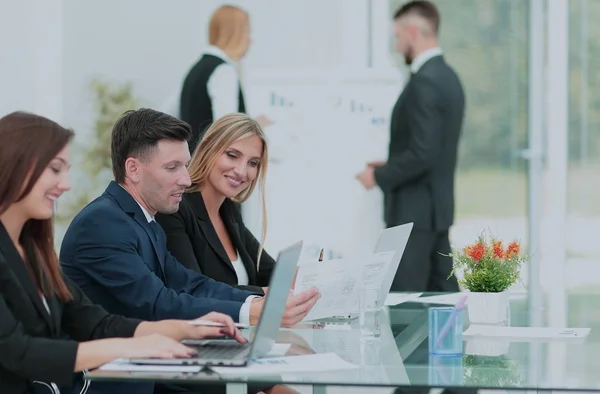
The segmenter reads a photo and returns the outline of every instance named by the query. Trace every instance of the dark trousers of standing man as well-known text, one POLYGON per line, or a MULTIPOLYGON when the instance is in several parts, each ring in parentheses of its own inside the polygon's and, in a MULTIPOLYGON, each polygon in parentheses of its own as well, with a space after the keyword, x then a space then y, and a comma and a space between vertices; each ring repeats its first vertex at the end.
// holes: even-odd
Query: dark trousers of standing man
POLYGON ((437 232, 430 230, 413 229, 410 236, 393 282, 391 290, 407 292, 458 292, 459 288, 455 276, 449 277, 452 270, 452 259, 446 256, 451 252, 448 230, 437 232))

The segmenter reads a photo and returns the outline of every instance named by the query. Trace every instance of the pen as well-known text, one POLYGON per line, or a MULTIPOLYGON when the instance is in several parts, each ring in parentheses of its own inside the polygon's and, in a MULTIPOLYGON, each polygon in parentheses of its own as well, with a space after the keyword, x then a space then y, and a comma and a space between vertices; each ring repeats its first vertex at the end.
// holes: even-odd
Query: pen
MULTIPOLYGON (((217 327, 222 327, 226 326, 222 323, 197 319, 199 320, 195 320, 189 321, 189 324, 198 326, 217 327)), ((239 323, 234 323, 235 327, 242 329, 249 328, 250 326, 245 324, 239 323)))
POLYGON ((319 262, 323 261, 324 249, 323 247, 320 252, 319 258, 318 260, 319 262))
POLYGON ((443 327, 437 340, 435 343, 435 349, 439 348, 440 345, 444 339, 448 334, 454 322, 463 309, 467 299, 467 296, 463 296, 456 305, 451 315, 446 323, 443 327))

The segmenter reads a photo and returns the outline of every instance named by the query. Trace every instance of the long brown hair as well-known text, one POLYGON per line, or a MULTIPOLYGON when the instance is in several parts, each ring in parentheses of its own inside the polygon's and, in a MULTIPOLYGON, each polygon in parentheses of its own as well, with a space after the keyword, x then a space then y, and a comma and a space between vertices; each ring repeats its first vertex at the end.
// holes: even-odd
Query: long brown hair
MULTIPOLYGON (((30 192, 41 175, 48 165, 65 146, 70 142, 74 135, 73 131, 64 128, 52 120, 33 114, 22 112, 14 112, 0 118, 0 215, 7 211, 11 205, 24 199, 30 192)), ((29 262, 31 270, 40 289, 45 296, 56 295, 65 302, 71 300, 72 296, 63 279, 61 270, 54 246, 53 219, 42 220, 29 219, 23 228, 20 238, 29 243, 33 248, 36 259, 29 262)))
POLYGON ((260 189, 263 219, 262 232, 262 237, 257 258, 257 269, 260 264, 260 259, 267 230, 267 220, 265 194, 265 183, 268 161, 268 148, 265 134, 257 121, 242 113, 231 113, 219 118, 206 130, 201 141, 196 148, 188 168, 192 183, 187 192, 196 192, 201 190, 217 160, 227 149, 230 145, 239 140, 256 135, 262 139, 263 148, 257 176, 248 187, 235 197, 233 201, 241 203, 249 198, 258 183, 260 189))

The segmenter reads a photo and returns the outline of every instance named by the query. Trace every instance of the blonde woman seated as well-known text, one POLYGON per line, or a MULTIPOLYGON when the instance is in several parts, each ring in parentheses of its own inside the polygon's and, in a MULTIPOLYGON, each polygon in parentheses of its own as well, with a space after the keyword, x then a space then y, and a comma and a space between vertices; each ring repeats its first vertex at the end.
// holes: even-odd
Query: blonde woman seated
MULTIPOLYGON (((263 189, 267 166, 268 155, 265 136, 258 122, 241 113, 232 113, 222 117, 210 126, 193 155, 189 168, 192 185, 184 195, 178 212, 170 215, 158 214, 155 218, 167 233, 167 248, 183 265, 221 282, 262 293, 268 284, 276 261, 263 250, 262 245, 245 226, 236 203, 246 201, 259 183, 263 189)), ((267 229, 263 224, 262 235, 263 240, 267 229)), ((264 196, 262 204, 265 213, 264 196)))

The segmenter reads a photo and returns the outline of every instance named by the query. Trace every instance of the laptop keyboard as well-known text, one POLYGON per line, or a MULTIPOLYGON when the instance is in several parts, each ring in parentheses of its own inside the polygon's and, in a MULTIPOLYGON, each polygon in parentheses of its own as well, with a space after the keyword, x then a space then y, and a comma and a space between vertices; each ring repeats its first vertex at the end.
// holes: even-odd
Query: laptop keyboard
POLYGON ((241 354, 245 354, 245 350, 250 350, 250 344, 230 343, 225 343, 213 344, 209 343, 201 346, 196 347, 198 352, 197 358, 208 359, 231 359, 241 354))

